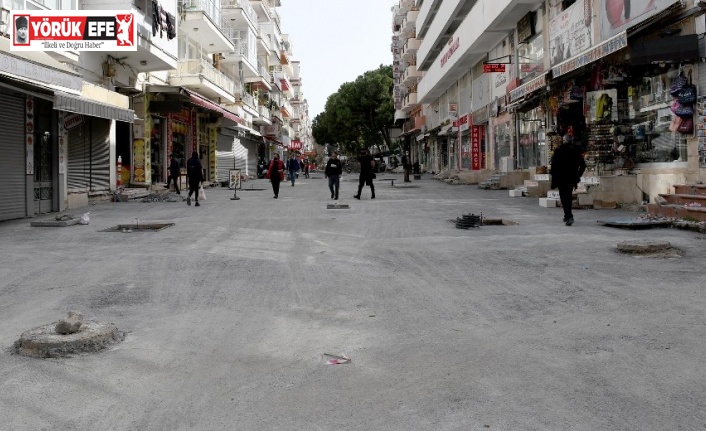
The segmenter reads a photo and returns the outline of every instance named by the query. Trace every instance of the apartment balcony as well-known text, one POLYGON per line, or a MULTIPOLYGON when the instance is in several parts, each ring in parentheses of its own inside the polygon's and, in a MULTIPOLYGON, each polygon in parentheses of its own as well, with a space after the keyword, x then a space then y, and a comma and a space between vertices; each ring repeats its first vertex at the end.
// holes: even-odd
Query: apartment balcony
POLYGON ((421 39, 413 38, 408 38, 403 47, 402 53, 402 57, 405 61, 409 61, 410 59, 414 58, 419 48, 421 43, 421 39))
POLYGON ((260 20, 264 20, 268 21, 272 19, 270 12, 272 8, 278 7, 282 6, 280 0, 251 0, 250 2, 257 14, 260 20))
POLYGON ((268 34, 263 26, 259 26, 257 35, 258 39, 257 49, 258 51, 258 55, 265 55, 269 56, 272 50, 271 36, 268 34))
POLYGON ((232 27, 239 28, 250 28, 255 31, 258 27, 258 16, 253 7, 248 0, 221 0, 221 11, 224 21, 229 22, 232 27))
POLYGON ((287 102, 281 103, 280 110, 283 119, 287 119, 291 118, 293 110, 292 105, 287 102))
POLYGON ((409 65, 405 70, 403 77, 403 84, 407 86, 412 85, 417 82, 422 78, 422 73, 418 70, 416 65, 409 65))
MULTIPOLYGON (((109 2, 102 0, 86 0, 82 3, 82 9, 95 10, 130 10, 134 15, 137 28, 137 51, 107 52, 103 53, 119 59, 137 73, 158 71, 175 69, 177 67, 178 47, 176 38, 168 41, 166 32, 156 32, 153 36, 152 23, 151 3, 146 0, 117 0, 109 2)), ((63 62, 78 64, 79 58, 79 53, 61 53, 49 51, 48 54, 63 62)), ((166 11, 174 15, 178 19, 176 0, 167 0, 162 3, 166 11)))
MULTIPOLYGON (((224 32, 228 38, 233 44, 233 50, 221 53, 221 62, 228 65, 235 64, 236 70, 242 65, 243 78, 245 78, 258 76, 259 72, 257 68, 257 57, 256 53, 250 51, 246 40, 240 39, 233 37, 234 34, 239 34, 239 30, 231 28, 225 28, 224 32)), ((237 74, 239 77, 239 70, 237 74)))
POLYGON ((256 75, 244 78, 245 82, 251 84, 256 88, 262 88, 269 92, 272 88, 271 83, 272 78, 266 67, 258 64, 257 69, 258 73, 256 75))
POLYGON ((253 117, 253 123, 260 125, 271 125, 272 121, 270 115, 270 110, 266 107, 261 105, 257 107, 258 115, 253 117))
POLYGON ((402 23, 401 30, 403 32, 407 32, 412 31, 415 27, 417 18, 419 14, 419 11, 414 9, 408 11, 402 23))
POLYGON ((197 41, 204 51, 211 54, 216 53, 233 51, 234 47, 232 43, 221 30, 224 26, 218 0, 179 0, 179 11, 182 16, 181 20, 178 25, 179 33, 197 41))
POLYGON ((411 111, 412 109, 418 105, 417 93, 416 91, 408 94, 403 98, 402 109, 403 110, 407 112, 411 111))
POLYGON ((235 101, 234 94, 235 82, 212 66, 209 62, 202 59, 186 59, 184 60, 179 60, 177 69, 170 72, 169 80, 169 84, 173 86, 181 86, 199 93, 208 98, 215 100, 220 100, 224 103, 228 102, 232 103, 235 101))

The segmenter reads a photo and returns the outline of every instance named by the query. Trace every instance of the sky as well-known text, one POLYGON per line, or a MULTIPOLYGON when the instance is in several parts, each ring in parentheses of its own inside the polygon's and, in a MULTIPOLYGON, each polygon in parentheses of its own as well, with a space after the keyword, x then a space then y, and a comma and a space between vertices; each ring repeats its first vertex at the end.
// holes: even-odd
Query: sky
POLYGON ((367 71, 377 69, 381 64, 388 65, 392 64, 392 54, 390 48, 392 33, 392 15, 391 8, 399 0, 282 0, 279 12, 281 19, 282 32, 290 35, 293 51, 292 60, 300 62, 300 67, 303 93, 309 104, 309 115, 312 119, 324 110, 327 98, 338 90, 343 83, 352 81, 367 71))

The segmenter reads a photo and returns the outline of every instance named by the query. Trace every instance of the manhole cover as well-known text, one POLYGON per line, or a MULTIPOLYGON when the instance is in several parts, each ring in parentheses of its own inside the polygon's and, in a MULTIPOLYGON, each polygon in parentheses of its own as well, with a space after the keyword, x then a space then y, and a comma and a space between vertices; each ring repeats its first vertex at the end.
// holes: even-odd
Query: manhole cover
POLYGON ((519 223, 514 221, 503 219, 483 218, 482 223, 482 225, 504 225, 502 226, 518 225, 519 223))
POLYGON ((268 190, 265 188, 244 188, 242 189, 237 190, 239 191, 261 191, 268 190))
POLYGON ((174 225, 174 223, 136 223, 134 224, 120 224, 116 226, 103 230, 103 232, 121 232, 125 233, 140 232, 154 232, 159 231, 165 229, 174 225))
POLYGON ((41 358, 50 358, 66 356, 78 353, 90 353, 99 351, 111 345, 124 341, 125 333, 118 330, 113 323, 101 323, 93 321, 85 321, 81 319, 76 322, 78 326, 76 332, 63 334, 56 331, 60 323, 64 324, 66 321, 51 323, 24 332, 14 344, 15 352, 25 356, 41 358))
POLYGON ((327 204, 327 209, 348 209, 350 208, 348 204, 327 204))

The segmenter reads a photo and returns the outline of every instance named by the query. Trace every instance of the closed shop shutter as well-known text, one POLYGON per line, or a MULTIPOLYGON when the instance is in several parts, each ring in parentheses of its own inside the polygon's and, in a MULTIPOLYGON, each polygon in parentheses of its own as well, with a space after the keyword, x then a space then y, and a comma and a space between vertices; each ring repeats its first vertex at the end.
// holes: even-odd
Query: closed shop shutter
POLYGON ((84 191, 106 191, 110 189, 110 120, 85 116, 83 124, 70 130, 68 134, 67 188, 69 192, 84 191))
POLYGON ((2 112, 2 121, 0 121, 0 136, 2 136, 2 157, 0 157, 0 185, 2 189, 2 199, 0 199, 0 220, 8 220, 26 217, 26 191, 24 127, 24 98, 13 96, 0 92, 0 112, 2 112))
POLYGON ((236 139, 234 145, 235 165, 235 169, 240 169, 242 175, 247 175, 247 166, 248 150, 243 144, 243 139, 236 139))
POLYGON ((235 168, 235 160, 233 148, 234 136, 219 134, 217 141, 217 182, 229 182, 229 170, 235 168))
POLYGON ((241 139, 241 144, 245 147, 247 151, 246 162, 246 169, 242 172, 248 175, 256 175, 257 171, 258 154, 257 147, 259 142, 254 140, 246 139, 241 139))

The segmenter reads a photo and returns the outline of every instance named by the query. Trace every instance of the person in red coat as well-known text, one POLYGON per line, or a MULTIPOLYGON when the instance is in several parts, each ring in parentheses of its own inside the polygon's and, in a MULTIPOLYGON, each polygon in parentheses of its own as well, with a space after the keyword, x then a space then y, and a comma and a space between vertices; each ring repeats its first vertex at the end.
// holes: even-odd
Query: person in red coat
POLYGON ((280 159, 278 153, 275 153, 267 171, 267 176, 270 180, 274 194, 274 199, 278 198, 279 191, 280 187, 280 183, 283 179, 284 171, 284 163, 280 159))

